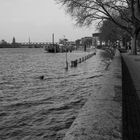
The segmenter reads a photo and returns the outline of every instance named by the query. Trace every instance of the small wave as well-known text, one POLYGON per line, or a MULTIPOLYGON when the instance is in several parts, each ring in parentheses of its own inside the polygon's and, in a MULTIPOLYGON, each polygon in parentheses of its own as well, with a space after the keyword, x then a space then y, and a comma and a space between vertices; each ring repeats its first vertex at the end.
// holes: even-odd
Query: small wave
POLYGON ((69 76, 78 76, 80 74, 78 73, 76 74, 72 74, 69 76))
POLYGON ((87 78, 88 79, 97 78, 102 76, 104 75, 96 75, 92 76, 87 78))
POLYGON ((71 117, 66 119, 64 123, 62 124, 64 125, 58 125, 60 124, 53 126, 52 125, 49 129, 49 130, 57 132, 61 130, 68 129, 71 125, 73 121, 74 121, 76 117, 74 116, 71 117))
POLYGON ((42 100, 38 100, 36 101, 27 101, 15 103, 4 106, 3 107, 8 109, 17 108, 28 108, 33 106, 37 106, 43 104, 50 104, 48 105, 53 104, 53 103, 54 102, 50 101, 47 100, 43 102, 42 100))
MULTIPOLYGON (((13 103, 3 106, 3 107, 7 109, 18 108, 16 109, 21 108, 28 108, 33 106, 37 106, 42 104, 46 104, 50 105, 55 103, 57 102, 61 102, 59 101, 64 100, 64 98, 66 99, 67 97, 63 95, 64 96, 53 96, 43 99, 31 101, 26 101, 13 103)), ((76 105, 80 104, 85 100, 83 99, 77 99, 79 100, 74 100, 66 104, 64 104, 61 106, 54 108, 49 109, 49 113, 50 111, 65 110, 75 106, 76 105)))
POLYGON ((0 117, 3 117, 7 115, 7 113, 3 112, 1 112, 0 115, 0 117))
POLYGON ((46 115, 50 113, 56 114, 61 113, 59 114, 63 113, 62 114, 67 110, 67 111, 71 109, 73 110, 74 109, 79 109, 83 106, 86 101, 86 99, 76 99, 78 100, 74 100, 64 104, 58 106, 58 105, 48 109, 44 111, 42 111, 41 115, 46 115))
POLYGON ((11 83, 8 81, 2 81, 1 80, 0 85, 5 85, 11 83))

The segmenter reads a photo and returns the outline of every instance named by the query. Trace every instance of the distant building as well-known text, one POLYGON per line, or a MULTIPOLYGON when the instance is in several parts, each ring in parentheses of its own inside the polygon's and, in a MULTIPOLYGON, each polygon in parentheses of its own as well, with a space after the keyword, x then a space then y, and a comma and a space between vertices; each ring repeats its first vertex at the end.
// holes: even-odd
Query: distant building
POLYGON ((93 33, 92 36, 92 44, 93 46, 97 47, 97 46, 102 44, 99 38, 100 34, 101 33, 93 33))
POLYGON ((80 39, 77 39, 75 42, 75 44, 77 49, 84 49, 85 52, 86 50, 86 49, 91 47, 92 45, 92 37, 84 37, 80 39))
POLYGON ((85 37, 81 38, 81 44, 84 45, 85 45, 85 44, 90 46, 91 44, 92 46, 92 37, 85 37))
POLYGON ((0 48, 10 48, 11 46, 12 45, 8 43, 4 40, 1 40, 0 43, 0 48))
POLYGON ((75 43, 76 49, 80 48, 81 44, 81 39, 77 39, 76 41, 75 39, 75 43))
POLYGON ((13 37, 12 44, 15 44, 16 43, 15 38, 16 37, 13 37))
POLYGON ((11 44, 13 48, 17 48, 21 47, 20 43, 17 43, 15 38, 14 36, 11 44))
POLYGON ((6 44, 8 43, 4 40, 2 40, 1 39, 0 44, 6 44))
POLYGON ((92 46, 92 37, 83 37, 85 38, 81 38, 81 43, 84 49, 84 51, 85 51, 92 46))

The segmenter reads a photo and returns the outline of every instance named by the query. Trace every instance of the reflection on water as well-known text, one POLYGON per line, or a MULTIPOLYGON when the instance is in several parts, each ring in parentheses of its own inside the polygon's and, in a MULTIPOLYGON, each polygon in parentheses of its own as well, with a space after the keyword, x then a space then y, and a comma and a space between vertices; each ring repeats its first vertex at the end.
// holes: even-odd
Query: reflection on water
MULTIPOLYGON (((43 49, 11 49, 0 49, 0 139, 19 140, 23 139, 26 140, 40 140, 44 139, 51 140, 61 140, 77 115, 79 111, 86 101, 89 95, 92 94, 95 88, 98 88, 99 84, 98 82, 100 77, 102 76, 107 63, 108 58, 104 58, 101 54, 104 52, 100 51, 94 56, 85 62, 79 64, 77 68, 71 68, 67 71, 65 71, 65 53, 51 54, 45 53, 43 49), (45 76, 45 80, 39 80, 41 75, 45 76)), ((72 53, 68 53, 68 61, 73 60, 87 54, 84 52, 74 52, 72 53)))

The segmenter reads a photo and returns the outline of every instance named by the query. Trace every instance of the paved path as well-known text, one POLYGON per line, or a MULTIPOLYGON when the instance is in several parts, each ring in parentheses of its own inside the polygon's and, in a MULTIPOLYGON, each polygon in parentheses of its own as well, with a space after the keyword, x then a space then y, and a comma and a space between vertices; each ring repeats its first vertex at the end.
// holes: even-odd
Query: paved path
POLYGON ((122 71, 123 79, 122 77, 123 83, 122 81, 123 93, 123 140, 140 140, 140 55, 135 56, 133 55, 126 54, 122 54, 122 59, 123 57, 122 64, 122 71))

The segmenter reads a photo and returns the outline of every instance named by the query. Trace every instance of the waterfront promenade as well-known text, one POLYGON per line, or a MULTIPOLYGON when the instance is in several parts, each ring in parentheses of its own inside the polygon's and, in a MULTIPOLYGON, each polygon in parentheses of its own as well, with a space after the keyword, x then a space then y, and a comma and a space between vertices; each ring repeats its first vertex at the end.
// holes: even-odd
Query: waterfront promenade
POLYGON ((97 91, 93 91, 92 95, 91 95, 86 103, 80 111, 79 115, 78 116, 75 120, 66 134, 64 140, 121 140, 122 138, 122 76, 121 57, 119 51, 116 51, 114 58, 111 64, 108 68, 104 74, 104 76, 100 79, 101 83, 100 82, 101 85, 97 91))
POLYGON ((64 140, 107 140, 140 140, 140 55, 131 55, 127 53, 120 54, 117 50, 112 62, 108 69, 104 74, 102 81, 102 85, 98 91, 93 91, 98 93, 96 97, 93 92, 89 99, 80 112, 78 116, 66 134, 64 140))

